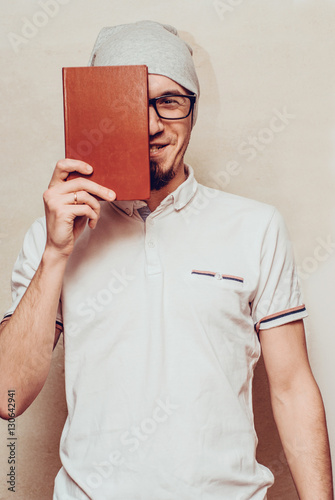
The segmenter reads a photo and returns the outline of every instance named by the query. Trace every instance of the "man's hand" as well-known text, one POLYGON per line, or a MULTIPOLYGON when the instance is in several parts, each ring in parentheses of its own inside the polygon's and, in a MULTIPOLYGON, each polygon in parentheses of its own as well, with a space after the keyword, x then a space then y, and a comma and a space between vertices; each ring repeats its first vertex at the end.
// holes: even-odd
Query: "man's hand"
POLYGON ((87 221, 90 228, 94 230, 100 215, 100 205, 95 196, 107 201, 113 201, 116 197, 115 192, 97 184, 83 177, 78 178, 67 181, 68 173, 76 171, 87 176, 93 172, 93 167, 80 160, 65 159, 57 162, 54 172, 47 191, 43 195, 46 216, 47 234, 46 250, 55 250, 62 255, 67 257, 71 254, 75 242, 84 229, 87 221))

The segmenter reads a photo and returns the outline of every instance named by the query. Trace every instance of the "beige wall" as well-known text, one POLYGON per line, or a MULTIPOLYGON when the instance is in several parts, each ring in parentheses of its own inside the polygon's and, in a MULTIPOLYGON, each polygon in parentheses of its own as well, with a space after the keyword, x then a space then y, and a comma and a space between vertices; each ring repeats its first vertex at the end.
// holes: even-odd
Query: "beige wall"
MULTIPOLYGON (((59 12, 41 17, 41 3, 36 0, 18 0, 14 3, 1 0, 2 16, 0 45, 1 55, 1 225, 0 229, 1 267, 0 314, 10 305, 10 272, 26 230, 35 218, 44 213, 41 197, 57 159, 64 157, 63 146, 61 67, 85 65, 100 27, 144 19, 151 19, 175 25, 195 49, 195 59, 202 87, 200 113, 187 159, 195 168, 199 180, 209 185, 276 205, 285 217, 293 240, 304 294, 310 315, 306 325, 311 363, 324 397, 333 452, 335 457, 335 402, 333 397, 335 340, 332 317, 334 294, 333 287, 335 272, 334 168, 335 150, 335 42, 333 32, 335 21, 335 0, 171 0, 167 2, 156 0, 94 0, 56 0, 59 12), (26 19, 41 25, 25 39, 17 39, 16 51, 9 41, 9 32, 21 36, 26 19), (272 118, 285 110, 289 115, 280 132, 272 118), (260 150, 246 151, 251 137, 257 137, 260 150), (238 162, 231 171, 231 161, 238 162), (222 181, 212 176, 217 173, 222 181)), ((31 408, 17 420, 17 500, 45 500, 52 497, 52 482, 59 467, 58 442, 66 411, 63 390, 62 343, 54 352, 54 361, 47 384, 31 408)), ((259 458, 273 470, 278 479, 268 498, 291 500, 296 498, 271 419, 264 372, 260 365, 256 379, 256 412, 260 441, 259 458)), ((11 498, 6 489, 7 455, 7 422, 0 421, 0 498, 11 498)))

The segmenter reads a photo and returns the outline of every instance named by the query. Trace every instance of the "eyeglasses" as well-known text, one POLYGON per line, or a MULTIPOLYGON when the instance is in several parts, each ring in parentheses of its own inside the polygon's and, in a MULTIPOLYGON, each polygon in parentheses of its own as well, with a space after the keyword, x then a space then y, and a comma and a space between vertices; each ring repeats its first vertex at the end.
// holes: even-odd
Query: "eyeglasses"
POLYGON ((196 94, 190 95, 169 94, 150 99, 149 100, 149 106, 152 105, 160 118, 168 120, 176 120, 183 119, 189 116, 194 106, 196 99, 196 94))

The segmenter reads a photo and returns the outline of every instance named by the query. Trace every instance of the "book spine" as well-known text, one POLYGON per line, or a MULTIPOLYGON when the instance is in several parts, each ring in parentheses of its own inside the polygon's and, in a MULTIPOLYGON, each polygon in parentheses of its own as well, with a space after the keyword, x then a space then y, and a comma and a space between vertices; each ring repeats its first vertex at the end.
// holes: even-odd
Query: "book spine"
POLYGON ((63 91, 63 95, 64 125, 64 130, 65 152, 65 158, 69 157, 68 156, 68 143, 69 145, 68 136, 68 129, 67 125, 68 121, 68 113, 67 92, 67 82, 66 78, 67 74, 67 68, 62 68, 62 77, 63 91))

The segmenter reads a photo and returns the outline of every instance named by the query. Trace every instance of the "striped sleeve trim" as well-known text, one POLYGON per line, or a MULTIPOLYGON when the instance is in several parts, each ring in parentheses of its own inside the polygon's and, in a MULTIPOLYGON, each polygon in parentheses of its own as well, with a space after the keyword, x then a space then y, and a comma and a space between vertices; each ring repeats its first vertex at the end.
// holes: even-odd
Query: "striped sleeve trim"
POLYGON ((1 324, 8 320, 9 320, 9 318, 13 315, 11 314, 6 314, 3 318, 0 323, 1 324))
POLYGON ((255 325, 255 329, 258 334, 261 325, 265 323, 271 322, 281 318, 290 316, 298 313, 305 312, 306 310, 304 303, 303 305, 293 308, 285 310, 263 318, 257 323, 255 325))
MULTIPOLYGON (((6 321, 9 320, 12 315, 13 314, 6 314, 3 318, 1 322, 0 323, 1 324, 6 321)), ((63 329, 63 323, 61 321, 57 320, 56 321, 56 326, 62 329, 63 329)))

